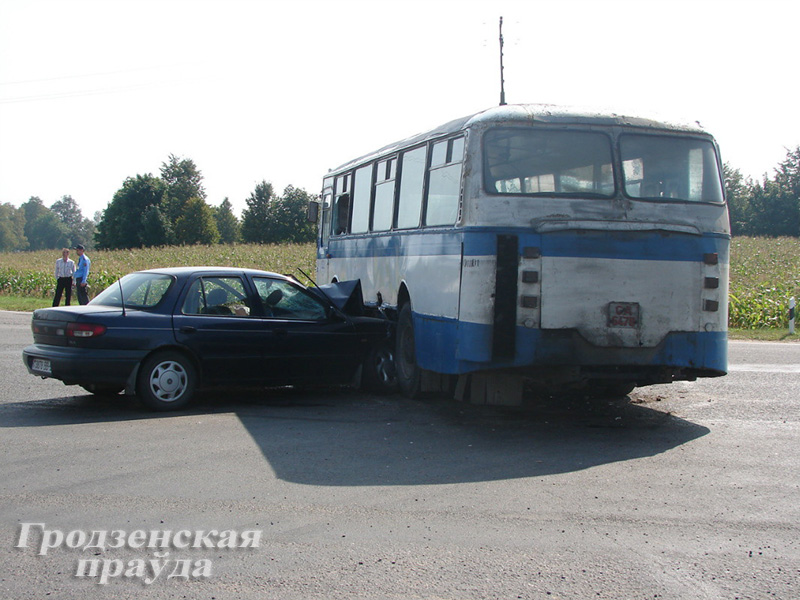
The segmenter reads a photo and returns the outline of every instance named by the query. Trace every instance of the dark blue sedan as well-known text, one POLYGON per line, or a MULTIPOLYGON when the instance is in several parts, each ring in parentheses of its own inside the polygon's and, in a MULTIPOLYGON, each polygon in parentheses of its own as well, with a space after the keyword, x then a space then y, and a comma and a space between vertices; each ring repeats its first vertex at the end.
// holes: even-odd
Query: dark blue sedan
POLYGON ((94 298, 88 305, 35 310, 32 322, 34 344, 23 349, 23 359, 31 375, 58 379, 69 385, 78 385, 95 394, 136 394, 146 406, 156 410, 176 410, 188 404, 199 387, 346 384, 359 380, 362 385, 382 392, 393 388, 392 325, 386 318, 365 315, 359 282, 346 282, 308 289, 291 278, 265 271, 208 267, 189 267, 150 270, 129 274, 94 298))

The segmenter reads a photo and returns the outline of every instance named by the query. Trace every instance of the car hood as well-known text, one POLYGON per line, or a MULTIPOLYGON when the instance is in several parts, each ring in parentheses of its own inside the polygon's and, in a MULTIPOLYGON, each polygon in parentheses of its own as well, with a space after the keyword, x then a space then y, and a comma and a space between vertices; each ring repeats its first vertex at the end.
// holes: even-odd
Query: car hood
POLYGON ((362 316, 364 313, 364 304, 361 284, 360 279, 332 283, 310 288, 309 290, 332 303, 340 310, 344 313, 351 316, 362 316))

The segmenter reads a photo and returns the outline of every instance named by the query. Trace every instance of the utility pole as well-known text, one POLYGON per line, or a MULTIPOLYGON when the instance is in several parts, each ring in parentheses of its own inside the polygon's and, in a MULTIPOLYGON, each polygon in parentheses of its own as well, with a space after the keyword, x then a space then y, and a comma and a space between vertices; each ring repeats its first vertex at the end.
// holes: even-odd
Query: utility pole
POLYGON ((503 45, 504 43, 502 29, 503 24, 503 20, 502 15, 499 20, 499 34, 500 56, 500 105, 502 106, 506 105, 504 85, 504 78, 503 55, 503 45))

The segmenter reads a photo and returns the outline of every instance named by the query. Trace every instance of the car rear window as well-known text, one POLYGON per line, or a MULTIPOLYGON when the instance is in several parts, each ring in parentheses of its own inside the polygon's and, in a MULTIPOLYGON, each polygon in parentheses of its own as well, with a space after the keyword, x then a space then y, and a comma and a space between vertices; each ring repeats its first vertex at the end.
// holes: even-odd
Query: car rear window
POLYGON ((174 277, 165 274, 145 273, 132 273, 113 284, 93 299, 89 304, 120 307, 124 304, 125 308, 144 309, 153 308, 161 302, 174 281, 174 277))

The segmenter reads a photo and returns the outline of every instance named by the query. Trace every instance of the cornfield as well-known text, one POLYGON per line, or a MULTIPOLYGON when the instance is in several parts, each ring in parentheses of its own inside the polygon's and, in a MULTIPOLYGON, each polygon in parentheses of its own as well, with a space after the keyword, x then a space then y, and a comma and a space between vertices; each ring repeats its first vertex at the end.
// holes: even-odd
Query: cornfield
MULTIPOLYGON (((135 271, 154 268, 199 265, 226 266, 259 269, 287 274, 296 274, 298 267, 313 276, 315 260, 314 244, 294 245, 248 245, 180 246, 159 247, 125 250, 87 252, 91 260, 89 283, 92 295, 100 292, 125 274, 135 271)), ((52 297, 55 291, 54 266, 56 259, 60 257, 60 251, 43 251, 0 254, 0 293, 13 296, 52 297)))
POLYGON ((789 300, 791 296, 800 299, 800 238, 759 238, 737 237, 731 242, 729 309, 729 326, 744 329, 775 328, 786 328, 788 324, 789 300))
MULTIPOLYGON (((788 323, 788 306, 790 296, 800 298, 800 240, 796 238, 752 238, 740 237, 732 240, 731 253, 729 311, 729 326, 742 329, 785 328, 788 323)), ((90 285, 93 293, 100 292, 128 272, 159 267, 198 265, 216 265, 254 268, 289 274, 297 272, 298 267, 311 275, 314 271, 314 245, 253 245, 181 246, 89 252, 92 262, 90 285)), ((0 294, 47 298, 54 294, 53 264, 60 254, 56 251, 0 253, 0 294)))

